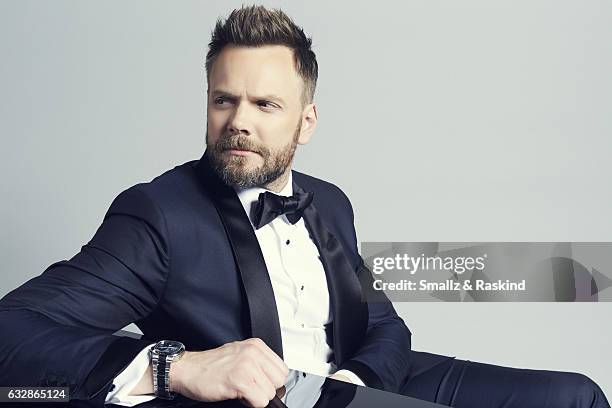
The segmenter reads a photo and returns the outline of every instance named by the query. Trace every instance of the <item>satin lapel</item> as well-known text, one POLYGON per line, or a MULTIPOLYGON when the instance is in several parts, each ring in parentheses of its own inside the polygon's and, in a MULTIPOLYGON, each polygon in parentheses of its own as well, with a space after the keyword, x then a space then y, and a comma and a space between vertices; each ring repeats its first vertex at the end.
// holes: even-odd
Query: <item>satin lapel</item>
MULTIPOLYGON (((333 347, 337 367, 353 355, 361 345, 367 329, 368 321, 368 312, 367 303, 362 302, 362 295, 360 283, 346 256, 340 243, 325 226, 313 203, 305 211, 303 216, 307 228, 320 253, 320 257, 326 273, 331 301, 333 317, 333 347)), ((294 192, 303 192, 305 191, 294 182, 293 184, 294 192)))
POLYGON ((278 314, 273 290, 270 279, 259 244, 250 222, 234 190, 223 183, 213 172, 204 156, 198 164, 198 170, 205 187, 219 214, 225 229, 242 281, 248 301, 252 337, 257 337, 261 339, 277 354, 283 358, 282 341, 278 314))

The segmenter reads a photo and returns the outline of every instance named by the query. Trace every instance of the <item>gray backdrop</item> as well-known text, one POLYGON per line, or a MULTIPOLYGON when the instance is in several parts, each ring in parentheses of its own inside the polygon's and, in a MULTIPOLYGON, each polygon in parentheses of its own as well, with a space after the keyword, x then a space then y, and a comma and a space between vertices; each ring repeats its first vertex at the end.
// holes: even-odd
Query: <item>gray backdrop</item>
MULTIPOLYGON (((332 181, 342 187, 353 202, 360 241, 612 241, 612 141, 612 2, 591 0, 459 1, 345 2, 312 0, 308 2, 265 2, 284 9, 313 36, 321 72, 318 90, 319 128, 311 144, 299 150, 295 168, 332 181)), ((205 114, 204 55, 214 21, 242 1, 0 1, 0 133, 2 137, 2 199, 0 203, 2 274, 0 296, 34 276, 55 260, 70 258, 92 236, 112 199, 122 190, 185 161, 199 158, 204 148, 205 114)), ((399 303, 395 306, 412 330, 415 348, 469 359, 521 367, 579 371, 591 376, 612 396, 612 304, 465 304, 399 303)))

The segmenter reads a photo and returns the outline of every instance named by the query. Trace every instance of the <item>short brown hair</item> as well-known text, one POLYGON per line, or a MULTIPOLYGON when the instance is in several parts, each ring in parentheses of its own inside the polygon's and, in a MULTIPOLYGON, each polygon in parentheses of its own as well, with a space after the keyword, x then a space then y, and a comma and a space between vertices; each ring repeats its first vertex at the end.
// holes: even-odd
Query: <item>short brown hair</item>
POLYGON ((239 9, 234 9, 226 20, 218 19, 209 44, 209 50, 206 57, 206 71, 208 76, 213 62, 225 46, 230 45, 253 47, 268 45, 285 45, 293 50, 297 72, 304 82, 304 90, 302 94, 303 104, 312 103, 318 75, 318 67, 315 54, 311 49, 312 39, 306 36, 302 28, 298 26, 280 9, 269 10, 262 6, 243 6, 239 9))

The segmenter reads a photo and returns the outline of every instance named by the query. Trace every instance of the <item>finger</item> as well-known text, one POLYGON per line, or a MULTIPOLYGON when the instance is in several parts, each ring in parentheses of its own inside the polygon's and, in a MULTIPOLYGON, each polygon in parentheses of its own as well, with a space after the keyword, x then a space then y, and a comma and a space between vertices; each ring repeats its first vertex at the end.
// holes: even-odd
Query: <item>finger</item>
MULTIPOLYGON (((270 353, 268 353, 259 346, 258 342, 252 342, 251 345, 256 351, 255 355, 252 356, 263 372, 277 389, 284 384, 288 375, 288 369, 283 361, 274 353, 268 349, 270 353), (282 366, 280 367, 276 360, 280 360, 282 366), (270 354, 271 352, 275 358, 271 357, 270 354)), ((267 347, 264 343, 262 347, 267 347)))
POLYGON ((284 361, 271 349, 267 345, 264 341, 258 338, 251 338, 244 341, 248 343, 255 345, 265 355, 286 375, 288 374, 288 368, 284 361))
POLYGON ((242 396, 238 399, 241 403, 249 407, 255 408, 259 408, 266 407, 268 403, 264 393, 254 384, 251 384, 242 394, 242 396))
POLYGON ((273 399, 276 395, 276 391, 277 387, 273 384, 260 368, 254 368, 253 371, 253 379, 254 383, 260 391, 264 396, 266 400, 266 404, 273 399))
MULTIPOLYGON (((269 402, 273 397, 270 392, 270 388, 275 392, 272 386, 262 374, 255 374, 257 375, 250 374, 251 379, 250 383, 240 390, 241 397, 249 406, 257 408, 263 408, 267 406, 269 402)), ((260 370, 252 370, 256 372, 260 370)))
POLYGON ((266 360, 258 359, 264 369, 266 374, 270 376, 277 388, 284 384, 289 374, 289 369, 283 360, 265 344, 262 340, 255 338, 246 341, 257 348, 257 349, 266 360), (278 374, 275 375, 274 368, 278 374), (267 361, 267 364, 264 362, 267 361))
POLYGON ((283 372, 275 365, 268 359, 264 356, 260 355, 257 361, 257 364, 263 375, 267 377, 268 381, 272 384, 275 389, 277 389, 284 385, 287 379, 287 375, 283 372))

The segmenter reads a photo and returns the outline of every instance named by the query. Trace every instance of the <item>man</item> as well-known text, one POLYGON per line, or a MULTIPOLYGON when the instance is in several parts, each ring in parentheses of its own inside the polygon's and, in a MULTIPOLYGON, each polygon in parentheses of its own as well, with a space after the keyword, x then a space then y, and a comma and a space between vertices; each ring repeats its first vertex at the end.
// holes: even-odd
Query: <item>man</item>
POLYGON ((389 302, 363 303, 358 279, 368 273, 358 253, 351 204, 336 186, 291 170, 296 145, 308 143, 317 125, 317 110, 313 101, 318 69, 310 40, 283 12, 248 6, 235 11, 215 28, 206 62, 208 80, 207 149, 201 160, 183 164, 149 182, 129 188, 115 199, 93 239, 72 260, 56 263, 39 276, 7 295, 0 303, 1 356, 0 385, 70 385, 72 398, 131 405, 156 397, 171 398, 174 392, 199 400, 241 399, 250 406, 265 406, 286 382, 299 382, 291 368, 457 406, 561 406, 608 407, 599 387, 581 375, 506 369, 410 351, 410 333, 389 302), (141 328, 145 339, 117 338, 109 334, 133 321, 141 328))

